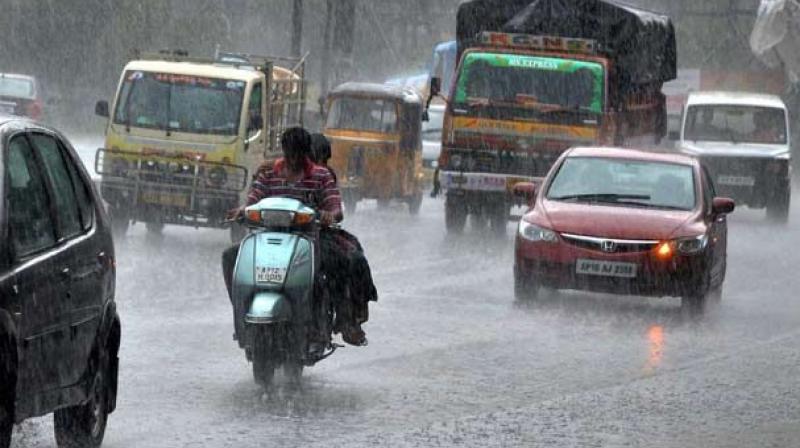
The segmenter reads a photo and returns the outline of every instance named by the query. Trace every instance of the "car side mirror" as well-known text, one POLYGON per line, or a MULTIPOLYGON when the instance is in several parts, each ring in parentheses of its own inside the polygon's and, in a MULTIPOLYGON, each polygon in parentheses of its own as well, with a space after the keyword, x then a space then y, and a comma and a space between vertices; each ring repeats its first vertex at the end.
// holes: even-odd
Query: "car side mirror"
POLYGON ((729 214, 733 212, 735 208, 735 203, 733 199, 722 197, 715 197, 712 202, 712 212, 716 215, 725 215, 729 214))
POLYGON ((523 201, 532 207, 536 197, 536 185, 530 182, 520 182, 514 185, 512 192, 515 197, 523 201))
POLYGON ((680 140, 680 131, 676 131, 674 130, 668 132, 668 139, 673 141, 677 141, 680 140))
POLYGON ((95 115, 106 118, 109 118, 110 115, 109 110, 109 106, 108 102, 104 100, 101 100, 96 103, 95 108, 95 115))

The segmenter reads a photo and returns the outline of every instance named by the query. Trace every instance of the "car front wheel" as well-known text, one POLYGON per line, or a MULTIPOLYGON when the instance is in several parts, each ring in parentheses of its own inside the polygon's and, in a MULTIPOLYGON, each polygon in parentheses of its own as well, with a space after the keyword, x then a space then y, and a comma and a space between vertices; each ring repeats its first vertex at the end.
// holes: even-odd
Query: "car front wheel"
POLYGON ((110 386, 109 354, 105 350, 99 357, 99 364, 89 394, 88 400, 83 404, 57 410, 54 415, 54 425, 56 442, 59 448, 97 448, 102 445, 109 411, 108 407, 110 386))
POLYGON ((537 281, 532 277, 523 275, 519 273, 515 273, 514 280, 514 289, 516 301, 522 303, 528 303, 536 301, 539 297, 539 293, 541 288, 537 281))

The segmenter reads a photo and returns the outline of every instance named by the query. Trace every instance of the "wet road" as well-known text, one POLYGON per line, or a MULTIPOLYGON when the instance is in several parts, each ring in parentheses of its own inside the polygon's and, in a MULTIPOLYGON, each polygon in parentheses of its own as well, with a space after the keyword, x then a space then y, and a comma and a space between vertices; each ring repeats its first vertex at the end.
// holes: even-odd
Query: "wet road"
MULTIPOLYGON (((167 227, 161 240, 149 237, 141 224, 133 227, 128 237, 118 242, 118 302, 123 324, 119 405, 108 426, 105 447, 408 446, 669 446, 800 446, 800 277, 794 271, 800 263, 800 238, 794 225, 782 227, 765 224, 762 212, 742 211, 730 218, 729 276, 722 304, 697 321, 681 313, 678 299, 655 300, 562 292, 550 304, 531 307, 513 303, 511 223, 507 240, 483 239, 474 234, 449 239, 444 233, 442 201, 426 199, 420 216, 411 218, 402 206, 379 209, 367 202, 345 225, 361 238, 372 264, 381 297, 366 327, 370 343, 366 348, 347 347, 305 373, 303 387, 297 391, 281 385, 276 396, 265 398, 252 380, 250 366, 233 341, 230 311, 219 272, 219 254, 229 242, 226 232, 167 227)), ((15 447, 53 447, 51 417, 24 422, 15 435, 15 447)), ((793 223, 800 223, 800 205, 793 207, 793 223)))

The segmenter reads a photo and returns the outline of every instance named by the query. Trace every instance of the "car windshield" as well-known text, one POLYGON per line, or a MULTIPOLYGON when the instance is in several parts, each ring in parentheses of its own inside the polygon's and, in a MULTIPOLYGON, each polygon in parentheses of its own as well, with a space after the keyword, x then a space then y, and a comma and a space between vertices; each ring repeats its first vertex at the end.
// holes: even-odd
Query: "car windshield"
POLYGON ((332 129, 343 129, 389 133, 397 131, 397 104, 392 100, 356 98, 343 98, 334 99, 328 115, 326 127, 332 129))
POLYGON ((693 209, 696 203, 694 173, 692 166, 660 162, 638 161, 595 157, 575 157, 566 159, 560 167, 547 192, 547 198, 553 200, 599 204, 613 204, 638 207, 689 210, 693 209))
POLYGON ((121 88, 114 118, 114 123, 143 128, 202 134, 235 135, 238 131, 245 82, 241 81, 163 73, 136 71, 127 71, 124 76, 124 82, 121 88))
POLYGON ((441 141, 442 130, 443 126, 444 110, 438 109, 430 108, 428 112, 429 120, 422 123, 422 139, 428 141, 441 141))
POLYGON ((34 84, 32 80, 24 78, 8 77, 0 76, 0 96, 24 98, 33 98, 35 94, 34 84))
POLYGON ((784 110, 779 108, 730 105, 703 105, 688 107, 684 136, 684 140, 693 141, 717 141, 743 143, 778 144, 787 144, 787 134, 786 119, 784 110))
POLYGON ((506 54, 484 53, 469 53, 464 60, 460 78, 458 79, 454 99, 456 104, 465 105, 480 103, 507 107, 562 109, 598 113, 603 112, 604 84, 604 67, 599 63, 559 58, 540 57, 506 54))

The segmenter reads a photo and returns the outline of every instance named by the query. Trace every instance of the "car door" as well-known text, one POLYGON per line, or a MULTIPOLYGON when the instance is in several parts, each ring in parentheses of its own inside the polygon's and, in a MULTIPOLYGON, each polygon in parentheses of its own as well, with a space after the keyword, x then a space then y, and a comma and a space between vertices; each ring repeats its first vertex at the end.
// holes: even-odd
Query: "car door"
POLYGON ((63 290, 63 277, 59 272, 57 241, 51 203, 44 178, 31 145, 23 133, 10 136, 7 146, 5 170, 6 194, 7 232, 12 261, 10 276, 6 281, 7 289, 4 293, 11 295, 19 305, 16 314, 20 338, 19 381, 19 390, 34 393, 46 391, 62 385, 60 375, 65 369, 69 357, 61 356, 70 349, 69 332, 69 323, 64 314, 63 290))
POLYGON ((55 135, 39 132, 31 132, 29 137, 42 163, 53 201, 57 205, 56 226, 59 247, 63 250, 60 269, 66 283, 63 295, 66 318, 69 323, 70 341, 70 359, 64 375, 68 384, 75 384, 80 380, 86 368, 97 333, 102 315, 103 296, 102 279, 104 254, 92 229, 94 218, 88 200, 86 185, 76 181, 77 171, 63 144, 55 135))

